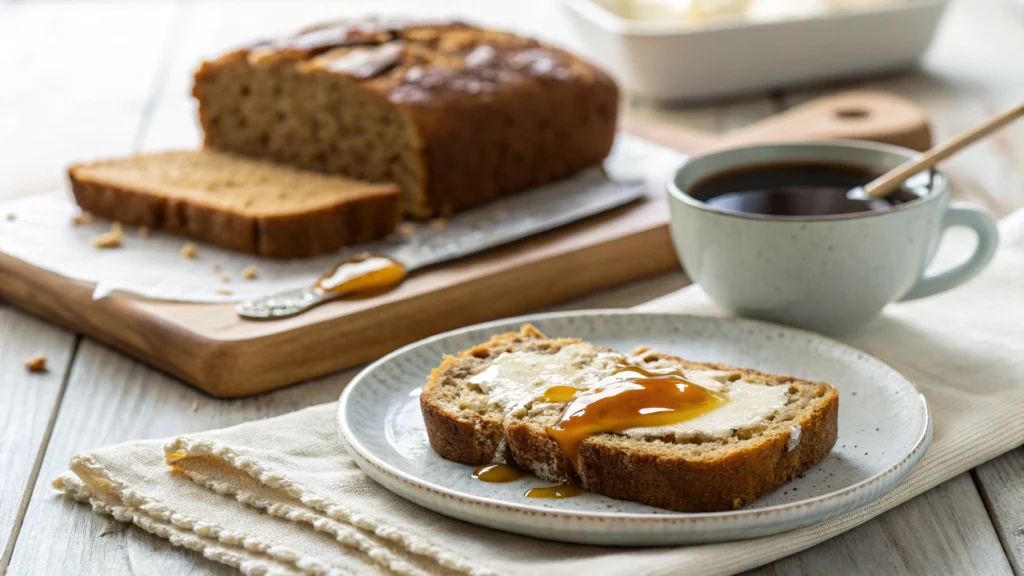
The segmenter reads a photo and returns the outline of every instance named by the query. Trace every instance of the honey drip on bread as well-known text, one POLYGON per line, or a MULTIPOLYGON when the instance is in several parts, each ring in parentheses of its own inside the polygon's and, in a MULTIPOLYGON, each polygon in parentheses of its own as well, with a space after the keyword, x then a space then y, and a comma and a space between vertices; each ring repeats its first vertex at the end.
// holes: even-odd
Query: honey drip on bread
MULTIPOLYGON (((701 416, 729 402, 728 397, 690 382, 679 369, 651 369, 628 364, 622 361, 612 374, 604 378, 593 389, 583 390, 563 385, 553 386, 544 390, 539 400, 552 403, 568 402, 558 423, 546 430, 558 444, 563 454, 576 465, 580 445, 591 435, 610 432, 619 433, 631 428, 671 425, 701 416)), ((517 479, 523 474, 519 469, 504 464, 492 464, 477 468, 472 477, 488 482, 509 482, 517 479)), ((571 481, 560 485, 530 489, 524 495, 529 498, 558 499, 573 497, 581 493, 582 489, 571 481)))
MULTIPOLYGON (((688 381, 679 369, 649 369, 623 363, 615 372, 601 380, 592 390, 580 391, 572 396, 558 423, 548 428, 548 432, 559 445, 564 455, 575 465, 578 459, 579 447, 586 438, 599 433, 618 433, 632 428, 666 426, 698 417, 727 403, 728 397, 688 381)), ((553 396, 564 397, 564 391, 554 391, 553 396)))
POLYGON ((368 296, 381 294, 390 291, 403 282, 407 275, 407 271, 401 263, 389 257, 368 253, 360 253, 340 263, 318 279, 313 289, 321 294, 329 293, 356 296, 368 296))

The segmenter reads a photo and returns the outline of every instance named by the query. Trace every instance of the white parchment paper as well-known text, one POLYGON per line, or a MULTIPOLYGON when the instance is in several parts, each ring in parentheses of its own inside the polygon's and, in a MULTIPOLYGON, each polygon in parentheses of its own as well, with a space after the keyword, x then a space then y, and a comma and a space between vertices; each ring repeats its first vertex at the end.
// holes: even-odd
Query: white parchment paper
MULTIPOLYGON (((113 249, 99 249, 92 246, 91 239, 110 229, 110 222, 95 218, 89 223, 74 226, 71 219, 80 212, 68 193, 59 191, 0 202, 0 252, 62 276, 95 284, 94 297, 101 298, 115 291, 132 293, 151 298, 178 301, 229 302, 310 284, 343 257, 341 253, 296 260, 277 260, 236 252, 197 242, 198 258, 191 259, 181 256, 181 247, 190 240, 153 230, 148 238, 140 237, 136 228, 125 226, 122 247, 113 249), (245 280, 241 273, 247 266, 255 266, 259 271, 257 279, 245 280), (230 294, 217 293, 224 289, 231 290, 230 294), (225 283, 223 275, 231 279, 225 283)), ((620 135, 606 165, 609 173, 616 179, 646 178, 649 186, 663 188, 666 175, 685 158, 681 154, 631 136, 620 135)))

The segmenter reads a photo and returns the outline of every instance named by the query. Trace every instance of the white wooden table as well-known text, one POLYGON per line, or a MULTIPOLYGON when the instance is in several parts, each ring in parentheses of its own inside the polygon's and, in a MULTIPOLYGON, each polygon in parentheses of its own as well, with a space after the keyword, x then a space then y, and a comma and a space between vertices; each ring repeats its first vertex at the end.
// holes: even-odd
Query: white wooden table
MULTIPOLYGON (((188 91, 190 71, 199 59, 269 31, 287 30, 322 18, 368 11, 438 10, 423 2, 371 1, 329 2, 92 1, 47 2, 0 0, 0 194, 7 196, 59 187, 63 168, 69 161, 140 150, 193 145, 198 141, 188 91)), ((335 399, 353 373, 347 372, 254 398, 228 401, 214 399, 104 346, 0 303, 0 574, 120 573, 173 574, 229 573, 228 569, 56 498, 48 485, 76 451, 133 439, 154 438, 235 424, 335 399), (36 352, 49 356, 48 374, 26 374, 21 363, 36 352)), ((951 574, 1024 574, 1024 449, 1018 449, 955 479, 839 537, 753 572, 767 574, 868 573, 951 574)), ((893 91, 919 102, 931 113, 937 138, 943 139, 1024 98, 1024 14, 1007 0, 960 0, 953 5, 921 71, 855 84, 893 91)), ((1024 126, 1019 125, 945 163, 959 197, 980 202, 1000 217, 1024 204, 1024 126)), ((673 109, 636 108, 665 120, 716 131, 737 127, 825 91, 774 92, 714 105, 673 109)), ((551 1, 466 2, 447 2, 442 12, 541 34, 571 44, 560 13, 551 1)), ((566 308, 630 306, 675 290, 688 282, 679 271, 566 304, 566 308)))

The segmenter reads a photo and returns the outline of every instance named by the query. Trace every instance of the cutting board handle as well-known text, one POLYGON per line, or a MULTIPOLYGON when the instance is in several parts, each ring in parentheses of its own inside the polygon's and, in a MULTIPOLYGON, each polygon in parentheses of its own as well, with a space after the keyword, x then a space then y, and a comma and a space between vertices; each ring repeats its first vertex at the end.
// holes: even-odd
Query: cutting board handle
POLYGON ((701 153, 738 146, 806 140, 847 139, 860 139, 893 144, 923 151, 931 146, 931 134, 926 113, 917 105, 901 97, 878 91, 847 91, 814 99, 740 129, 721 135, 711 134, 675 126, 625 118, 622 129, 652 141, 689 153, 701 153))

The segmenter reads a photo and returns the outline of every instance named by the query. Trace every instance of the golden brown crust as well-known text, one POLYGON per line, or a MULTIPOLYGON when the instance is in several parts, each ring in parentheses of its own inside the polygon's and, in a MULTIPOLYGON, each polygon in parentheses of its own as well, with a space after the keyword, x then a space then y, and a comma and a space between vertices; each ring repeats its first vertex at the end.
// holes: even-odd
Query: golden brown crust
POLYGON ((618 104, 618 87, 608 74, 565 51, 531 39, 456 22, 428 23, 388 20, 333 22, 309 28, 294 36, 237 50, 202 64, 196 73, 193 94, 197 99, 206 145, 267 158, 305 168, 376 180, 381 178, 399 182, 406 191, 406 211, 418 217, 447 214, 502 196, 565 177, 601 161, 609 154, 614 137, 618 104), (351 157, 336 144, 370 128, 344 119, 345 103, 331 96, 317 112, 305 105, 314 95, 339 94, 354 85, 364 89, 394 111, 410 127, 400 150, 384 148, 388 153, 402 158, 400 174, 351 174, 351 157), (338 124, 337 131, 329 131, 322 118, 338 124), (290 146, 276 144, 288 138, 290 146))
POLYGON ((525 325, 521 331, 495 335, 486 342, 460 352, 455 356, 445 356, 440 366, 432 371, 426 384, 421 391, 420 400, 429 440, 433 449, 446 459, 466 464, 476 465, 508 461, 507 445, 502 428, 502 419, 499 415, 465 409, 453 403, 442 388, 461 359, 472 357, 483 359, 516 349, 528 341, 543 341, 547 338, 533 326, 525 325))
POLYGON ((75 200, 83 210, 93 215, 127 224, 162 230, 231 249, 276 258, 306 257, 339 249, 343 246, 382 238, 393 232, 401 218, 399 191, 394 187, 380 186, 378 191, 353 198, 339 198, 335 204, 302 210, 286 210, 279 214, 247 214, 240 206, 236 209, 205 203, 198 199, 168 197, 152 191, 92 177, 89 164, 75 164, 67 170, 75 200))
POLYGON ((580 445, 578 468, 573 467, 543 426, 524 418, 504 419, 504 413, 455 411, 438 389, 468 374, 461 362, 467 358, 488 359, 506 351, 521 349, 528 341, 533 348, 550 343, 552 350, 578 339, 548 340, 534 328, 526 324, 520 332, 503 333, 454 357, 447 357, 432 373, 420 399, 431 445, 444 458, 468 464, 484 464, 511 456, 523 469, 542 470, 545 478, 554 481, 569 478, 594 492, 682 512, 720 511, 741 507, 772 491, 815 465, 831 451, 838 434, 838 392, 827 384, 710 363, 692 362, 638 348, 632 356, 646 362, 669 361, 689 370, 717 370, 738 372, 746 381, 768 385, 788 385, 798 388, 809 396, 809 404, 783 427, 770 428, 758 434, 696 455, 672 451, 674 444, 656 440, 645 440, 613 434, 598 434, 587 439, 580 445), (800 426, 799 442, 790 450, 790 426, 800 426))

